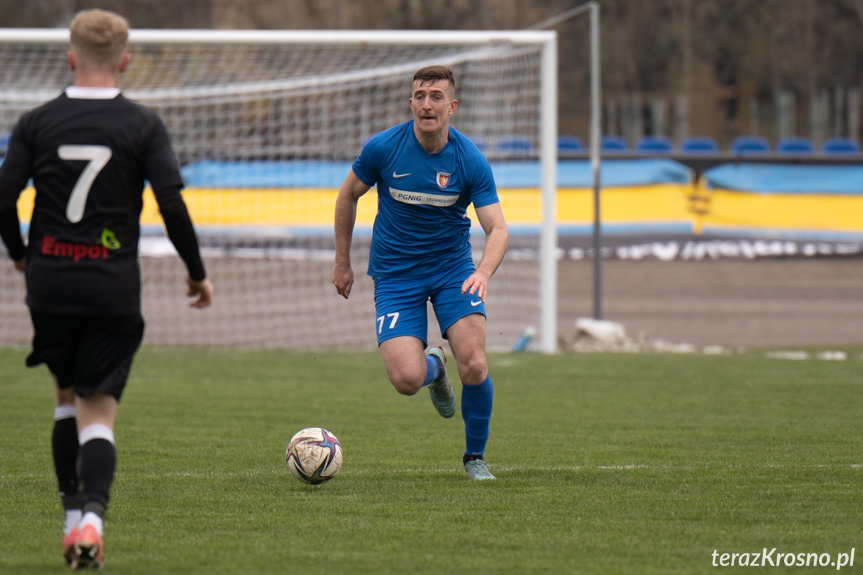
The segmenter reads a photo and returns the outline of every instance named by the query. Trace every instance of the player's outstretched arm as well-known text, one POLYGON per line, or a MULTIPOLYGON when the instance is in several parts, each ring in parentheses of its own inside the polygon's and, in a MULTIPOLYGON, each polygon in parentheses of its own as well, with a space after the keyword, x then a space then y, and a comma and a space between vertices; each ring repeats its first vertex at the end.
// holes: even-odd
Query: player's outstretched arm
POLYGON ((340 187, 336 203, 334 223, 335 245, 335 259, 332 277, 332 282, 340 295, 346 299, 349 297, 354 279, 350 258, 350 249, 356 218, 358 199, 369 190, 370 186, 361 181, 351 169, 340 187))
POLYGON ((212 304, 213 296, 213 287, 208 277, 201 281, 197 281, 187 278, 188 289, 187 296, 192 297, 198 297, 190 305, 190 307, 202 309, 208 307, 212 304))
POLYGON ((469 293, 478 297, 484 302, 488 291, 488 285, 491 277, 500 265, 508 247, 508 228, 499 202, 476 209, 477 217, 486 235, 486 242, 481 259, 475 272, 465 280, 461 289, 462 293, 469 293))

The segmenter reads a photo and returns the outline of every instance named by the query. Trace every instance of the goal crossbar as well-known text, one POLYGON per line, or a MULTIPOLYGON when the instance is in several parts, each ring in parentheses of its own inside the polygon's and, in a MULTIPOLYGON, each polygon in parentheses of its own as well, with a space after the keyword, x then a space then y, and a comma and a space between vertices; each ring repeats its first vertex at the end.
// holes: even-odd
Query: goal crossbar
MULTIPOLYGON (((148 29, 134 29, 129 32, 129 43, 168 44, 284 44, 311 45, 330 44, 353 45, 438 45, 446 43, 465 45, 508 44, 519 45, 555 43, 556 33, 548 31, 438 31, 378 30, 351 31, 339 30, 211 30, 189 29, 162 30, 148 29)), ((0 41, 19 43, 65 43, 69 41, 69 30, 60 28, 0 28, 0 41)))

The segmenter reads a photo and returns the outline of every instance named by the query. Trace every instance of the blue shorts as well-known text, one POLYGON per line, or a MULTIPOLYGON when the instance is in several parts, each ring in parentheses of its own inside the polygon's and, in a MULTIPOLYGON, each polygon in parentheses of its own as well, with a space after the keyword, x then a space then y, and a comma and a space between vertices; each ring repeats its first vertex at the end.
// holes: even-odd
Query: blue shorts
POLYGON ((461 318, 478 313, 486 316, 484 304, 479 297, 461 293, 461 285, 475 271, 471 261, 467 264, 442 276, 436 276, 419 279, 375 279, 376 332, 378 345, 388 339, 403 336, 413 336, 427 345, 428 329, 427 301, 431 301, 435 315, 441 329, 441 336, 446 338, 445 331, 461 318))

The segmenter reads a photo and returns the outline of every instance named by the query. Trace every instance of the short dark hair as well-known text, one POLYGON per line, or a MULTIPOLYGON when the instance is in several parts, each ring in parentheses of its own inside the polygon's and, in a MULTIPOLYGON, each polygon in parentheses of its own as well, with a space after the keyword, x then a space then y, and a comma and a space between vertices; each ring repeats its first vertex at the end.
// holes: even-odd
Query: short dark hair
POLYGON ((431 65, 418 69, 413 76, 412 81, 428 82, 430 83, 441 80, 445 80, 449 82, 454 91, 455 87, 455 81, 452 70, 442 65, 431 65))

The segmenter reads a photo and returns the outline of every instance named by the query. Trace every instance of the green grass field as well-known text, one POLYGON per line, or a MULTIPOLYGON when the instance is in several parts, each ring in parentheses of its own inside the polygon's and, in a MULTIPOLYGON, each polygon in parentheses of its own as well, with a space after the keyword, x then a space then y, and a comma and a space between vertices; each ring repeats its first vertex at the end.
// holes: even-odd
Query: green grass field
MULTIPOLYGON (((848 361, 791 361, 765 358, 763 351, 731 356, 675 355, 566 355, 502 354, 489 357, 496 396, 487 460, 498 481, 475 483, 464 480, 460 458, 463 447, 462 419, 442 420, 425 394, 402 397, 389 386, 378 354, 144 348, 138 355, 117 422, 118 468, 106 524, 105 572, 121 574, 398 574, 715 573, 713 553, 776 553, 830 554, 832 560, 856 548, 854 572, 863 562, 863 348, 849 349, 848 361), (305 426, 324 426, 340 437, 346 460, 335 480, 317 487, 302 485, 287 472, 283 452, 291 435, 305 426)), ((66 573, 61 556, 61 517, 50 453, 53 395, 46 368, 24 369, 25 350, 0 349, 2 404, 0 421, 0 574, 66 573)), ((836 571, 836 566, 767 569, 799 573, 836 571)), ((719 569, 721 572, 751 572, 753 567, 719 569)))

